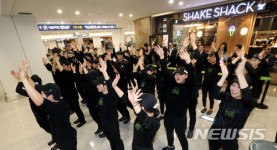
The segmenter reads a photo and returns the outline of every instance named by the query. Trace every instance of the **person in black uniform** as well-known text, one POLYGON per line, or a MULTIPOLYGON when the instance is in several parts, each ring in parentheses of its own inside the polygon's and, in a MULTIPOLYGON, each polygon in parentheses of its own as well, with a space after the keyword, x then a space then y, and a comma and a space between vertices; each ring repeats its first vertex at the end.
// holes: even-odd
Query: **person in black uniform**
POLYGON ((140 57, 140 58, 137 64, 134 69, 133 74, 134 72, 134 77, 139 81, 138 84, 138 88, 140 88, 141 89, 143 93, 150 93, 154 95, 155 95, 156 76, 155 78, 154 74, 154 67, 151 65, 147 65, 144 69, 143 62, 143 57, 140 57), (137 71, 139 66, 141 71, 139 74, 137 71))
POLYGON ((245 124, 251 112, 255 106, 255 99, 252 98, 252 95, 245 77, 244 74, 245 64, 247 60, 243 57, 235 72, 237 77, 233 82, 230 88, 230 92, 220 92, 220 90, 223 86, 224 82, 228 75, 228 70, 223 61, 220 61, 221 70, 223 75, 217 84, 213 92, 214 92, 213 97, 221 101, 218 111, 209 132, 209 150, 218 150, 222 147, 225 150, 238 150, 239 148, 238 144, 239 130, 241 130, 245 124), (231 134, 225 135, 226 132, 231 134), (224 132, 222 129, 228 130, 224 132), (229 136, 231 138, 225 138, 229 136))
POLYGON ((53 71, 58 77, 58 79, 61 85, 60 86, 62 93, 63 98, 69 103, 71 107, 76 113, 78 117, 78 120, 74 121, 74 124, 78 124, 77 127, 81 127, 82 126, 86 123, 83 112, 82 111, 80 107, 78 99, 79 99, 78 93, 75 87, 72 69, 71 70, 70 62, 66 60, 63 60, 60 64, 59 58, 57 54, 54 54, 54 56, 53 71))
POLYGON ((193 68, 190 57, 185 49, 188 45, 188 43, 184 42, 183 46, 179 53, 180 58, 186 62, 186 67, 179 66, 174 73, 172 77, 167 68, 166 63, 164 59, 164 55, 163 50, 160 46, 154 48, 156 52, 159 56, 163 75, 168 86, 167 89, 167 97, 165 102, 166 106, 166 110, 164 118, 164 125, 166 129, 168 144, 168 146, 163 148, 163 150, 175 150, 174 143, 174 138, 173 134, 174 129, 178 137, 181 144, 183 150, 188 150, 188 144, 185 133, 186 127, 186 113, 192 90, 191 87, 196 86, 194 81, 195 79, 193 68))
POLYGON ((207 115, 211 115, 213 111, 214 99, 212 96, 212 91, 214 88, 219 78, 218 74, 220 70, 219 61, 219 56, 217 52, 213 52, 208 56, 210 56, 209 61, 206 58, 205 61, 205 69, 204 80, 202 86, 202 96, 203 108, 201 111, 201 113, 205 113, 207 110, 206 103, 207 95, 209 91, 210 108, 208 112, 207 113, 207 115))
MULTIPOLYGON (((37 107, 34 103, 30 98, 27 93, 22 82, 22 81, 19 80, 19 73, 12 70, 11 72, 12 76, 16 78, 18 81, 17 87, 16 88, 16 92, 21 95, 27 97, 29 97, 29 101, 31 109, 39 126, 43 129, 48 133, 51 134, 51 130, 47 116, 48 116, 48 114, 37 107)), ((35 83, 37 85, 42 85, 42 81, 40 77, 37 75, 32 75, 31 78, 35 83)), ((48 144, 49 146, 55 143, 52 139, 48 144)))
POLYGON ((103 124, 103 130, 108 139, 110 143, 111 147, 112 150, 124 150, 124 145, 122 140, 121 140, 119 127, 118 116, 116 105, 118 99, 116 98, 118 97, 114 90, 112 86, 112 81, 111 81, 107 72, 107 64, 100 57, 99 64, 100 62, 99 69, 103 74, 104 77, 101 77, 94 82, 97 86, 98 92, 100 92, 99 98, 99 102, 100 110, 101 120, 103 124))
POLYGON ((153 94, 147 93, 140 93, 141 90, 133 90, 133 92, 128 91, 128 95, 121 90, 117 85, 118 82, 120 78, 120 74, 117 74, 116 77, 113 82, 112 85, 114 89, 120 98, 125 104, 134 109, 134 111, 137 116, 134 123, 134 133, 132 146, 132 150, 153 150, 153 144, 154 138, 156 134, 160 127, 160 123, 158 119, 157 118, 158 112, 157 108, 158 104, 157 105, 157 100, 153 94))
POLYGON ((70 110, 68 104, 64 100, 60 99, 61 95, 60 88, 55 84, 51 83, 41 86, 42 85, 37 85, 29 78, 27 74, 29 67, 29 61, 23 61, 22 66, 19 70, 19 79, 22 81, 26 91, 30 98, 37 107, 38 105, 40 109, 49 114, 49 122, 50 124, 52 137, 58 146, 59 149, 64 150, 77 150, 77 133, 75 129, 71 126, 69 118, 70 114, 69 113, 70 110), (41 90, 41 93, 37 92, 41 90))

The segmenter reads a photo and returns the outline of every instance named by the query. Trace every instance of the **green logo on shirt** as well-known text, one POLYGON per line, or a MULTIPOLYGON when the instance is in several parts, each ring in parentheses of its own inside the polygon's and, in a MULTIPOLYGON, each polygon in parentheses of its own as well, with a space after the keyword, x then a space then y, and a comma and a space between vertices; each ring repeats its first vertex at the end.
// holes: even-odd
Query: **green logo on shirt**
POLYGON ((142 82, 141 85, 141 87, 144 87, 145 86, 145 82, 142 82))
POLYGON ((172 93, 177 95, 178 93, 179 95, 179 89, 180 88, 177 87, 173 88, 172 93))
POLYGON ((213 68, 208 68, 207 72, 210 73, 214 72, 213 71, 213 68))
POLYGON ((225 110, 225 116, 232 119, 235 118, 235 110, 230 108, 226 109, 225 110))
POLYGON ((99 105, 102 106, 103 106, 103 98, 100 98, 99 101, 99 105))
POLYGON ((136 122, 135 127, 138 132, 142 127, 143 126, 139 123, 137 123, 136 122))

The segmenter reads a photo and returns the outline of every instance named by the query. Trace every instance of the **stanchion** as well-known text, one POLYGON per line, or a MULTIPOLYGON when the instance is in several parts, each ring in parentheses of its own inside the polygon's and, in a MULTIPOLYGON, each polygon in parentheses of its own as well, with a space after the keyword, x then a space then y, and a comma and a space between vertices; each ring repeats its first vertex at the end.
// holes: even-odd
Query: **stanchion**
POLYGON ((268 106, 264 104, 264 102, 269 86, 272 79, 272 77, 263 77, 263 76, 259 79, 262 80, 267 81, 266 84, 266 85, 262 98, 261 103, 256 105, 257 108, 264 109, 268 109, 268 106))

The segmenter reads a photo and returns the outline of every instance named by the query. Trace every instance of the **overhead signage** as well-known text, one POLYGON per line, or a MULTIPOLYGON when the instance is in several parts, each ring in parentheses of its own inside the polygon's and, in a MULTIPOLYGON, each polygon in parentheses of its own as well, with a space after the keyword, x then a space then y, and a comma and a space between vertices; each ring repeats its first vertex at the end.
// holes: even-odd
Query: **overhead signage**
POLYGON ((225 17, 237 15, 241 15, 246 14, 259 12, 264 11, 267 9, 267 4, 266 2, 262 3, 258 3, 257 1, 245 1, 243 2, 235 3, 222 6, 218 6, 210 8, 206 8, 204 9, 186 12, 183 13, 183 21, 186 22, 191 21, 195 21, 211 19, 222 17, 225 17))
POLYGON ((50 31, 67 30, 95 30, 112 29, 116 29, 116 25, 112 24, 96 25, 52 25, 46 24, 48 25, 42 24, 40 24, 38 25, 39 31, 50 31))

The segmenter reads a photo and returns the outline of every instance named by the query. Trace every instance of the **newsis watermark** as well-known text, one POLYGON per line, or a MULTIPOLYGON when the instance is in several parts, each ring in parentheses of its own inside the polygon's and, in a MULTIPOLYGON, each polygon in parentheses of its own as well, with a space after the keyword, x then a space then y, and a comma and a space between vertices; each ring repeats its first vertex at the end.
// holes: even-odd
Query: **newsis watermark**
POLYGON ((265 133, 266 129, 240 129, 242 130, 232 129, 196 129, 194 137, 194 140, 200 139, 205 140, 209 139, 212 140, 220 140, 218 139, 225 140, 233 140, 237 138, 237 133, 239 136, 238 140, 248 140, 246 139, 253 140, 263 140, 265 137, 265 133))

